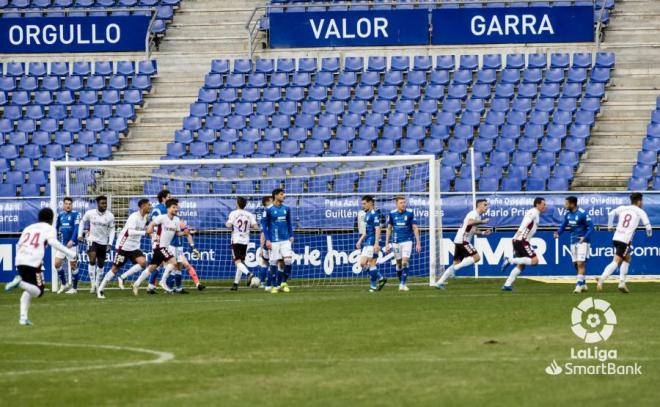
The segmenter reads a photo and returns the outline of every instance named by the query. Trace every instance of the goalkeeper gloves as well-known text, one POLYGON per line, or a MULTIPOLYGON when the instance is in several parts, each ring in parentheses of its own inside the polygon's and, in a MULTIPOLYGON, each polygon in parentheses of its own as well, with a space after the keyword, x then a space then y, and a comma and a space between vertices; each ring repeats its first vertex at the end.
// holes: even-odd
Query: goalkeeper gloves
POLYGON ((201 256, 201 255, 198 249, 194 247, 192 249, 192 253, 196 258, 200 258, 201 256))

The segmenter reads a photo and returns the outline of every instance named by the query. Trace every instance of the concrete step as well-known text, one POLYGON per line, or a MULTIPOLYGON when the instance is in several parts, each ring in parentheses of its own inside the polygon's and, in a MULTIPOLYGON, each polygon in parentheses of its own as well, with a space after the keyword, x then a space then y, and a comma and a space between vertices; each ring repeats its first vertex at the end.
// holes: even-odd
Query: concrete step
POLYGON ((638 147, 626 146, 613 146, 589 145, 587 152, 588 158, 585 159, 589 162, 594 162, 604 161, 615 162, 628 161, 636 159, 638 147))
POLYGON ((642 120, 638 121, 620 121, 612 120, 608 121, 598 120, 594 127, 594 131, 611 132, 617 132, 627 134, 637 134, 641 135, 643 133, 645 134, 648 123, 648 118, 646 121, 642 120))
POLYGON ((630 30, 608 30, 606 33, 606 41, 611 42, 624 42, 628 41, 648 43, 654 43, 658 41, 658 30, 644 30, 637 32, 630 30))
POLYGON ((602 177, 598 178, 576 178, 572 183, 571 190, 578 191, 610 190, 611 191, 622 191, 626 190, 627 182, 629 177, 602 177))

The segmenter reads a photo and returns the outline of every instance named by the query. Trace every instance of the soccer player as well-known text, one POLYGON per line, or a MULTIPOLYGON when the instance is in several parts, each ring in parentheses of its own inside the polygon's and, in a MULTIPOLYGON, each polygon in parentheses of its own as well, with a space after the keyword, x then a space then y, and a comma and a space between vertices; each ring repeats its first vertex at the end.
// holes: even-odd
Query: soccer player
MULTIPOLYGON (((115 235, 115 219, 113 214, 107 210, 107 196, 99 196, 96 198, 97 208, 86 211, 82 218, 82 225, 89 223, 89 230, 86 237, 87 245, 87 252, 89 260, 89 275, 91 284, 90 293, 94 293, 102 278, 107 253, 111 250, 115 235)), ((82 241, 85 230, 84 227, 79 227, 78 240, 82 241)))
POLYGON ((385 286, 387 279, 378 271, 377 264, 381 231, 380 213, 375 207, 375 202, 373 197, 369 195, 364 195, 361 200, 362 208, 365 213, 364 220, 365 227, 364 232, 357 241, 356 248, 361 251, 360 262, 363 272, 369 272, 370 280, 370 292, 380 291, 385 286))
POLYGON ((265 228, 264 231, 266 238, 266 248, 270 250, 270 273, 274 284, 270 292, 274 294, 279 291, 290 292, 287 282, 292 270, 293 253, 292 246, 294 239, 290 208, 284 205, 285 193, 283 189, 278 188, 272 191, 273 205, 266 210, 266 215, 264 224, 265 228), (278 268, 278 261, 284 260, 284 268, 282 272, 278 268))
POLYGON ((465 217, 461 227, 457 232, 453 242, 455 247, 453 265, 446 269, 436 283, 436 288, 441 289, 445 289, 446 282, 457 270, 474 264, 481 259, 479 254, 471 243, 472 238, 475 234, 487 236, 491 233, 491 229, 479 230, 479 226, 489 223, 489 219, 482 219, 483 215, 487 212, 489 202, 485 199, 478 199, 476 202, 476 208, 468 213, 465 217))
POLYGON ((519 274, 523 271, 526 266, 534 266, 538 264, 538 257, 531 246, 530 241, 537 229, 540 221, 540 214, 544 212, 546 208, 546 203, 544 198, 538 197, 533 200, 533 207, 527 211, 520 226, 515 234, 513 238, 513 244, 514 258, 505 258, 501 269, 503 273, 510 264, 516 265, 511 272, 505 283, 501 289, 504 291, 513 291, 512 285, 519 274))
MULTIPOLYGON (((73 210, 73 200, 70 196, 63 199, 63 212, 58 215, 55 228, 58 233, 59 241, 70 249, 77 251, 77 246, 78 242, 77 238, 80 219, 80 214, 73 210)), ((79 281, 77 256, 72 257, 68 257, 62 252, 56 251, 54 265, 60 280, 60 286, 56 294, 60 294, 66 291, 69 295, 77 292, 77 286, 79 281), (65 258, 68 262, 69 271, 68 277, 63 268, 65 258)))
POLYGON ((116 245, 115 256, 111 270, 106 274, 97 291, 97 298, 101 299, 105 299, 104 290, 107 285, 126 262, 130 260, 133 265, 127 272, 130 275, 140 272, 146 267, 146 258, 144 254, 140 249, 142 237, 146 235, 146 229, 147 217, 151 209, 151 205, 148 199, 140 199, 138 202, 138 210, 130 215, 119 235, 116 245))
POLYGON ((608 231, 613 231, 613 219, 618 216, 618 223, 613 238, 613 244, 615 252, 612 262, 606 267, 598 281, 597 286, 597 291, 602 291, 604 281, 615 271, 617 267, 620 267, 620 276, 618 288, 621 293, 629 293, 629 289, 626 286, 626 278, 631 260, 631 256, 629 251, 635 232, 640 222, 645 226, 647 237, 652 237, 652 227, 646 212, 642 209, 643 201, 643 195, 640 193, 631 193, 630 198, 631 204, 620 206, 613 210, 608 215, 608 231))
POLYGON ((414 234, 416 252, 420 253, 422 248, 419 229, 415 220, 413 211, 406 208, 406 199, 401 196, 395 198, 396 205, 396 209, 390 212, 386 232, 385 244, 384 249, 386 253, 390 250, 390 237, 392 237, 393 246, 396 262, 396 269, 399 280, 399 291, 409 291, 406 282, 408 274, 409 265, 409 261, 412 251, 412 240, 414 234))
MULTIPOLYGON (((150 214, 148 222, 152 220, 159 216, 167 213, 167 210, 165 206, 166 201, 172 198, 171 193, 167 190, 161 190, 157 195, 158 204, 154 206, 150 214)), ((148 283, 147 292, 150 294, 156 294, 157 285, 156 284, 158 280, 158 269, 156 269, 151 276, 148 283)), ((123 282, 129 275, 124 272, 118 281, 120 288, 123 288, 123 282)))
POLYGON ((24 290, 20 300, 20 311, 19 324, 27 326, 34 325, 27 316, 32 298, 42 297, 44 290, 44 280, 42 268, 46 245, 50 244, 55 250, 61 251, 69 258, 76 258, 77 252, 71 248, 68 248, 58 241, 56 229, 52 226, 55 213, 49 208, 42 208, 38 214, 38 223, 30 225, 24 229, 18 242, 15 262, 19 275, 4 287, 6 292, 18 287, 24 290))
POLYGON ((266 211, 272 204, 272 196, 266 196, 262 198, 262 208, 259 212, 259 217, 258 222, 261 227, 260 240, 260 279, 262 284, 266 291, 271 291, 273 283, 268 269, 269 265, 269 256, 270 252, 266 247, 265 243, 266 241, 266 237, 264 232, 265 228, 264 224, 266 217, 266 211))
POLYGON ((576 196, 570 196, 565 199, 564 206, 566 210, 564 217, 558 231, 554 233, 554 238, 558 239, 561 234, 568 228, 570 228, 570 244, 572 260, 577 272, 577 279, 576 286, 573 292, 576 293, 586 292, 588 289, 585 278, 585 264, 589 254, 589 243, 590 237, 594 230, 594 226, 591 218, 586 211, 578 207, 578 201, 576 196))
POLYGON ((168 293, 174 292, 166 284, 167 278, 176 267, 176 260, 170 248, 172 240, 177 233, 184 233, 194 253, 199 257, 199 252, 195 247, 193 239, 185 225, 178 216, 178 200, 171 198, 165 204, 167 211, 165 215, 160 215, 153 219, 147 227, 147 234, 152 235, 153 245, 153 255, 149 266, 140 275, 133 285, 133 291, 134 295, 138 295, 139 286, 162 264, 165 264, 165 269, 159 285, 168 293))
POLYGON ((248 275, 248 285, 252 275, 244 263, 249 242, 251 230, 258 230, 258 225, 256 219, 253 214, 245 210, 247 200, 243 197, 238 197, 236 201, 237 209, 231 212, 226 223, 226 227, 232 231, 231 240, 232 253, 233 259, 237 269, 233 285, 231 291, 237 291, 242 274, 248 275))

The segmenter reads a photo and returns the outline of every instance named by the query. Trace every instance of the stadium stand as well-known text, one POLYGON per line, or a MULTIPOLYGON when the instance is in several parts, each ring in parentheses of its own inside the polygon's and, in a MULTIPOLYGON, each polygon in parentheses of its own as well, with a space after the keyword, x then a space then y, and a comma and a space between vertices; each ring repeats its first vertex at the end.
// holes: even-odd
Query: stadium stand
POLYGON ((141 61, 136 63, 131 61, 99 61, 93 62, 32 62, 28 63, 10 62, 1 65, 0 74, 0 196, 32 196, 49 193, 48 184, 49 164, 51 160, 63 160, 68 153, 70 160, 105 160, 112 156, 113 149, 128 131, 128 126, 136 119, 136 111, 143 103, 143 96, 150 91, 152 78, 157 72, 156 61, 141 61))
POLYGON ((182 0, 51 0, 0 0, 0 10, 4 13, 0 14, 4 18, 13 18, 46 16, 53 17, 76 16, 102 16, 113 15, 117 16, 126 15, 151 15, 151 11, 135 10, 128 10, 132 8, 154 8, 156 12, 156 19, 152 27, 152 34, 163 35, 166 31, 167 25, 172 22, 174 14, 182 0), (74 9, 65 12, 64 9, 74 9), (82 9, 76 12, 75 8, 82 9))
POLYGON ((656 190, 660 190, 660 173, 657 173, 658 155, 660 152, 660 97, 657 97, 656 108, 652 113, 651 120, 648 126, 646 136, 643 142, 641 151, 638 152, 636 164, 633 166, 632 175, 628 183, 629 190, 645 190, 649 189, 656 190))
POLYGON ((482 59, 475 55, 450 56, 370 57, 323 58, 236 60, 215 60, 183 125, 167 148, 168 158, 233 157, 269 157, 427 153, 443 156, 443 190, 463 190, 470 175, 466 165, 466 153, 471 145, 475 148, 480 190, 555 190, 568 188, 595 121, 614 63, 613 53, 533 54, 485 55, 482 59))

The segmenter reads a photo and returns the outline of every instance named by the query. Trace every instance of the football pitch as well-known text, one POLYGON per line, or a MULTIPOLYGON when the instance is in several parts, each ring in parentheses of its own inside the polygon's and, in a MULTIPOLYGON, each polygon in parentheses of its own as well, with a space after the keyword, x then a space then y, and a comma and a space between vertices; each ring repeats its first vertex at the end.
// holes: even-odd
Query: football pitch
POLYGON ((518 280, 513 293, 500 293, 501 280, 452 279, 446 292, 415 284, 408 293, 399 293, 394 283, 378 293, 367 293, 367 287, 292 288, 291 294, 272 294, 242 286, 237 294, 222 286, 184 295, 133 296, 130 291, 107 290, 104 302, 85 292, 72 296, 48 294, 33 302, 29 316, 36 326, 26 327, 17 325, 19 290, 0 294, 0 406, 54 405, 159 405, 352 406, 356 405, 409 406, 656 406, 660 405, 660 285, 653 283, 628 284, 632 294, 620 294, 614 284, 607 284, 605 293, 596 293, 592 283, 588 294, 571 294, 572 285, 518 280), (588 345, 571 331, 571 310, 588 296, 608 301, 618 318, 608 341, 588 345), (641 366, 641 375, 577 375, 545 373, 550 363, 600 365, 600 360, 571 359, 571 353, 599 352, 594 348, 611 351, 607 363, 641 366))

